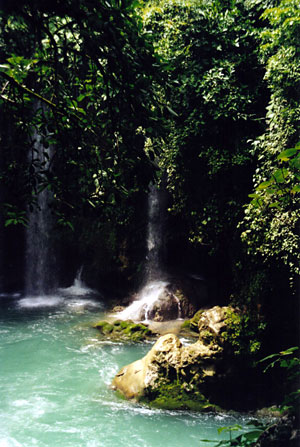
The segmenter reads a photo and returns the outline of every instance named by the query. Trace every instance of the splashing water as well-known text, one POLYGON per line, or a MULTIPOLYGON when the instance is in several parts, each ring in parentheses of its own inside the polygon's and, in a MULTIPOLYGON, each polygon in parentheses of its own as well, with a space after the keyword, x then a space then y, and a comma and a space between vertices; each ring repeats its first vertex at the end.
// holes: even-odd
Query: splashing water
POLYGON ((150 185, 148 199, 148 216, 147 239, 147 251, 144 277, 144 285, 137 295, 137 300, 133 301, 127 309, 117 314, 117 317, 121 319, 132 319, 136 321, 143 321, 147 322, 150 320, 151 312, 158 300, 164 299, 167 300, 170 294, 165 292, 169 283, 163 270, 161 263, 161 259, 163 248, 163 244, 164 226, 166 218, 165 214, 166 210, 165 201, 165 192, 163 188, 159 188, 155 185, 150 185))
POLYGON ((117 317, 124 320, 128 319, 132 319, 138 321, 143 321, 147 322, 149 319, 149 313, 159 296, 165 289, 168 283, 163 281, 149 282, 142 290, 138 296, 138 300, 135 301, 129 306, 124 310, 118 313, 117 317))
POLYGON ((73 295, 77 296, 90 295, 99 294, 98 292, 93 289, 89 288, 84 282, 82 279, 83 266, 81 266, 77 273, 73 283, 70 287, 64 288, 60 288, 58 289, 61 294, 66 295, 73 295))
POLYGON ((101 308, 102 306, 99 301, 100 295, 97 291, 86 286, 86 284, 81 280, 82 272, 82 268, 80 268, 74 280, 74 284, 66 288, 59 288, 51 294, 41 294, 27 295, 18 301, 18 307, 26 309, 59 307, 63 308, 70 307, 78 310, 82 310, 88 307, 91 308, 101 308))

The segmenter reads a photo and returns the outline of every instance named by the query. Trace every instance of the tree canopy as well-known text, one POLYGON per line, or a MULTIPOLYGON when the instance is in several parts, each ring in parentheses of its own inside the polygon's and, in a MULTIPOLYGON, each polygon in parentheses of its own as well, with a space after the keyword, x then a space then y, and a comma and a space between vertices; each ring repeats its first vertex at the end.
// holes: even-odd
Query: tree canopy
POLYGON ((1 40, 0 91, 2 153, 1 157, 2 211, 6 213, 5 225, 26 224, 28 210, 37 205, 37 196, 46 187, 52 194, 51 208, 59 225, 83 235, 83 243, 95 244, 96 236, 113 254, 114 259, 120 259, 121 246, 134 252, 138 228, 143 226, 143 202, 150 182, 166 176, 170 228, 166 231, 166 244, 169 250, 192 252, 191 263, 196 266, 200 259, 210 259, 209 269, 218 270, 221 280, 230 284, 221 292, 228 297, 235 287, 238 293, 254 297, 264 290, 263 273, 275 259, 287 265, 293 274, 299 274, 299 11, 297 0, 215 0, 205 1, 169 0, 138 2, 131 0, 38 1, 28 0, 23 2, 12 1, 1 3, 1 40), (245 277, 250 277, 248 291, 240 292, 245 277), (37 141, 44 154, 41 159, 38 154, 37 141))

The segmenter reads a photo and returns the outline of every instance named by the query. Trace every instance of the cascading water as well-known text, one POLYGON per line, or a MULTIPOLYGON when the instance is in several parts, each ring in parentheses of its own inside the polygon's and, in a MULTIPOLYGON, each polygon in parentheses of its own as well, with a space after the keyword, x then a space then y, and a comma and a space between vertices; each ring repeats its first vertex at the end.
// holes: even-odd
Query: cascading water
MULTIPOLYGON (((0 293, 3 293, 4 289, 4 256, 5 258, 4 251, 4 220, 3 213, 0 213, 0 293)), ((0 183, 0 203, 3 204, 4 202, 4 188, 1 182, 0 183)), ((0 159, 0 171, 2 174, 3 155, 1 150, 0 159)))
POLYGON ((150 185, 150 190, 148 198, 148 215, 147 238, 147 253, 145 269, 145 277, 146 283, 160 279, 165 276, 162 270, 161 261, 163 246, 164 223, 166 219, 165 214, 165 191, 159 188, 155 185, 150 185))
MULTIPOLYGON (((26 295, 37 295, 39 296, 47 294, 56 286, 55 281, 55 263, 54 252, 51 237, 51 233, 53 220, 50 208, 51 198, 51 193, 47 187, 41 191, 36 193, 36 202, 33 210, 28 211, 28 225, 26 233, 26 257, 25 280, 25 291, 26 295)), ((34 131, 33 137, 34 141, 32 151, 30 155, 30 161, 35 168, 35 174, 39 175, 40 179, 43 180, 45 174, 42 172, 49 169, 53 150, 51 147, 45 148, 37 131, 34 131)))
POLYGON ((174 318, 181 318, 180 302, 168 289, 169 282, 167 276, 162 267, 162 256, 164 241, 164 229, 166 218, 166 193, 163 187, 159 188, 155 185, 151 185, 148 197, 148 217, 147 240, 147 252, 145 268, 145 276, 144 285, 138 294, 137 299, 128 307, 117 315, 120 319, 129 319, 146 321, 158 318, 156 312, 161 309, 166 310, 167 307, 173 308, 167 312, 174 318), (176 314, 175 316, 174 307, 176 308, 176 314))
POLYGON ((87 286, 82 279, 83 267, 82 265, 77 272, 74 282, 70 287, 58 289, 60 293, 66 296, 70 295, 73 296, 93 295, 95 294, 99 295, 99 293, 92 289, 87 286))
MULTIPOLYGON (((0 293, 2 293, 4 289, 3 281, 4 277, 4 239, 3 235, 4 221, 2 214, 0 216, 0 293)), ((0 188, 0 203, 4 203, 3 202, 1 187, 0 188)))

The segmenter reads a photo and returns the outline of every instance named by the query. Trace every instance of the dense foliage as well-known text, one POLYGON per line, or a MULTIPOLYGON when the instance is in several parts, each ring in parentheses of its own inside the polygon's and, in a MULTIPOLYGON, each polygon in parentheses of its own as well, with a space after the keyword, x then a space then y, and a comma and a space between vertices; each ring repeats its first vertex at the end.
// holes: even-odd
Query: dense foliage
POLYGON ((144 150, 144 141, 147 135, 156 135, 164 127, 158 123, 162 107, 153 85, 155 79, 160 80, 159 63, 152 50, 152 43, 142 32, 142 26, 131 1, 117 2, 92 1, 78 2, 70 1, 38 2, 29 0, 25 2, 9 2, 2 5, 1 22, 1 65, 0 69, 1 89, 1 189, 3 197, 1 210, 5 217, 5 225, 28 223, 27 208, 39 207, 38 195, 45 189, 50 191, 52 199, 50 204, 57 226, 57 239, 74 246, 74 241, 86 258, 84 262, 95 263, 94 277, 99 271, 117 265, 126 265, 126 259, 121 261, 120 247, 125 245, 129 224, 142 226, 135 214, 137 205, 145 201, 144 192, 157 170, 144 150))
POLYGON ((122 221, 129 219, 130 211, 128 200, 140 190, 145 189, 153 175, 153 169, 143 149, 144 136, 138 131, 140 127, 152 133, 159 113, 158 108, 152 111, 156 96, 152 85, 157 63, 150 43, 141 33, 141 24, 135 14, 130 2, 113 3, 96 1, 82 2, 39 2, 29 1, 20 3, 12 2, 3 6, 4 10, 1 16, 2 63, 1 72, 2 141, 5 154, 3 179, 9 189, 14 191, 15 198, 9 197, 19 203, 33 203, 36 195, 44 188, 50 189, 55 199, 53 204, 62 224, 68 218, 92 207, 107 218, 122 221), (51 158, 50 166, 38 157, 37 145, 42 145, 46 158, 51 158), (28 161, 27 153, 31 153, 28 161))
POLYGON ((278 7, 265 10, 263 17, 268 19, 269 25, 261 34, 262 41, 261 56, 266 66, 265 80, 266 78, 271 94, 266 117, 268 127, 265 133, 253 143, 254 149, 258 155, 258 163, 254 179, 256 190, 251 196, 253 200, 247 207, 244 222, 246 229, 242 236, 248 244, 250 251, 261 254, 266 257, 276 257, 288 265, 292 274, 300 275, 300 244, 299 223, 300 213, 299 202, 300 180, 300 148, 299 144, 300 118, 299 96, 300 88, 300 15, 298 2, 282 0, 278 7))
POLYGON ((58 246, 77 246, 86 264, 93 266, 93 276, 105 270, 126 272, 126 280, 136 274, 144 258, 145 214, 146 193, 150 182, 165 177, 168 194, 169 224, 165 235, 168 266, 207 275, 212 299, 226 303, 230 300, 241 308, 240 330, 251 343, 245 350, 256 351, 260 343, 255 337, 264 326, 261 316, 265 302, 279 304, 282 294, 290 295, 285 264, 295 278, 299 273, 299 49, 299 9, 296 0, 219 0, 201 1, 167 0, 138 3, 128 0, 43 1, 2 2, 0 19, 1 33, 0 95, 2 151, 0 165, 2 225, 27 224, 29 211, 38 205, 38 196, 45 188, 51 192, 51 212, 56 218, 56 235, 58 246))

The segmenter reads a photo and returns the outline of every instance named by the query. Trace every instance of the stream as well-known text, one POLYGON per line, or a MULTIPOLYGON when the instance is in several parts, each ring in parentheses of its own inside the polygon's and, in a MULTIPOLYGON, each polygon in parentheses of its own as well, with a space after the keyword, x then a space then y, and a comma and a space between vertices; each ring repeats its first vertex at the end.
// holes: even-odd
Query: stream
POLYGON ((212 446, 216 443, 201 442, 202 439, 227 439, 228 433, 218 435, 217 427, 238 424, 245 426, 250 417, 242 415, 232 416, 221 414, 199 414, 191 412, 181 412, 154 410, 120 399, 109 387, 111 380, 121 367, 145 355, 151 347, 151 343, 135 344, 125 344, 101 340, 91 324, 104 317, 104 306, 95 296, 58 294, 51 296, 22 297, 15 295, 0 296, 0 447, 159 447, 197 447, 212 446))

